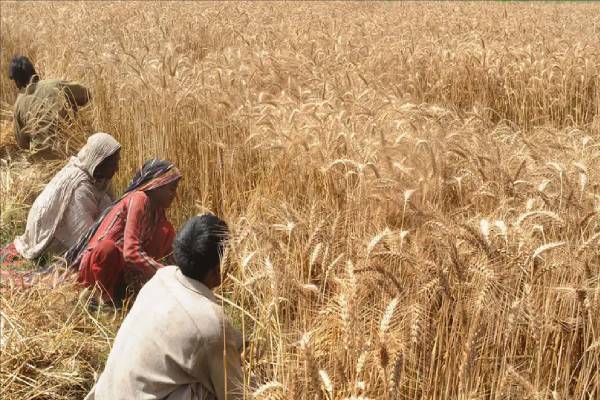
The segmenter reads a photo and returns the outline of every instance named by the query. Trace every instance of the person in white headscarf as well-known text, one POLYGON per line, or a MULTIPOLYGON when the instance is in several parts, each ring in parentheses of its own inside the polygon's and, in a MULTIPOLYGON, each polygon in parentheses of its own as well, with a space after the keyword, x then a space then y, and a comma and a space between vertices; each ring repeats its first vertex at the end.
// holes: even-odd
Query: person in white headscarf
MULTIPOLYGON (((107 192, 110 181, 118 169, 121 145, 110 135, 105 133, 97 133, 89 137, 86 144, 48 184, 34 202, 28 216, 25 232, 14 240, 13 244, 2 251, 4 256, 19 256, 28 260, 33 260, 45 254, 54 255, 61 255, 83 235, 105 208, 111 204, 111 199, 107 192)), ((2 265, 9 260, 4 259, 2 265)))

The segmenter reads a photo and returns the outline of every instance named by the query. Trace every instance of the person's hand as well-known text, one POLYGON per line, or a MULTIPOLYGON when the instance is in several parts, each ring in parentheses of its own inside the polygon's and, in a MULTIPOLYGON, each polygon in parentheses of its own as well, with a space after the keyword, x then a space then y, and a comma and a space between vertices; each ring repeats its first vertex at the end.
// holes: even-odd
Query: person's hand
POLYGON ((250 341, 246 339, 247 340, 244 340, 243 344, 239 350, 241 357, 242 360, 248 361, 247 358, 247 356, 249 356, 251 350, 250 349, 250 341))

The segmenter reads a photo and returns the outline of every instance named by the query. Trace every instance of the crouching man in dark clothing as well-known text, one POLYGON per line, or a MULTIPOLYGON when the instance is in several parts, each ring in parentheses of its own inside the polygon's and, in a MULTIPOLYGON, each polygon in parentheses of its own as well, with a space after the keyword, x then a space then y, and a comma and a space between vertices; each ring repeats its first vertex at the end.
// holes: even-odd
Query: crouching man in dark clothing
POLYGON ((29 149, 32 141, 39 143, 44 143, 46 139, 53 135, 60 123, 76 113, 79 108, 87 104, 90 100, 90 93, 85 87, 77 83, 56 79, 40 80, 31 61, 26 56, 13 57, 9 67, 9 78, 14 81, 17 87, 21 92, 16 99, 14 110, 14 131, 18 146, 24 149, 29 149))

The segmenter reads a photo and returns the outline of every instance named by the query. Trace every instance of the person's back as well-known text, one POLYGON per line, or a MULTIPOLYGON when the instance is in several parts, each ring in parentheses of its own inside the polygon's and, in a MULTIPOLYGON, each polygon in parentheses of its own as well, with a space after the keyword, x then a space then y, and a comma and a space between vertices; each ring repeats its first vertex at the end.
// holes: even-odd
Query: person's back
POLYGON ((89 99, 89 92, 81 85, 57 79, 49 79, 29 84, 24 93, 19 95, 15 103, 14 127, 18 145, 22 148, 29 148, 31 140, 41 142, 52 135, 56 130, 60 123, 68 117, 69 113, 86 104, 89 99))
POLYGON ((74 113, 81 107, 87 104, 91 98, 88 90, 80 84, 57 79, 40 80, 31 63, 26 57, 15 57, 11 63, 9 70, 9 76, 23 92, 19 94, 15 103, 14 114, 14 131, 19 147, 29 149, 32 140, 38 143, 42 143, 55 132, 60 123, 66 119, 70 113, 74 113))
POLYGON ((25 231, 22 235, 16 237, 12 244, 3 250, 0 261, 7 264, 20 258, 34 260, 44 255, 51 256, 60 256, 80 238, 93 224, 96 219, 112 201, 107 191, 108 186, 118 168, 120 157, 120 144, 109 134, 98 132, 88 138, 86 144, 81 148, 76 157, 72 157, 66 165, 53 177, 33 203, 29 211, 25 231))
MULTIPOLYGON (((224 369, 217 366, 222 365, 224 335, 227 339, 231 353, 227 357, 239 361, 239 349, 241 342, 239 335, 224 319, 221 308, 208 288, 200 283, 185 277, 176 266, 161 268, 142 289, 118 332, 104 371, 97 384, 94 393, 87 399, 165 399, 182 385, 198 382, 213 393, 217 391, 212 381, 223 381, 224 369)), ((233 368, 229 373, 235 373, 239 369, 233 368)), ((219 399, 236 397, 224 397, 217 395, 219 399)))
MULTIPOLYGON (((163 399, 174 400, 192 399, 203 400, 208 399, 229 400, 241 398, 242 377, 240 356, 242 343, 241 335, 228 321, 209 287, 200 281, 186 276, 179 267, 169 266, 160 269, 142 289, 118 332, 104 370, 87 400, 163 399)), ((176 240, 177 252, 181 250, 181 240, 176 240)))

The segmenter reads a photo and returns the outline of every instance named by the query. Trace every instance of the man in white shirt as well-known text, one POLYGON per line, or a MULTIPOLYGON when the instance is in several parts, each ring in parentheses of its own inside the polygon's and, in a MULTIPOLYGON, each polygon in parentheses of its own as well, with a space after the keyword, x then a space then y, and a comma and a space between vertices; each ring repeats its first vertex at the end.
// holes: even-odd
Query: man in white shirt
POLYGON ((177 235, 174 245, 174 255, 177 266, 164 267, 143 287, 118 332, 104 370, 86 400, 130 400, 134 399, 195 400, 233 400, 242 398, 242 386, 241 355, 242 339, 240 333, 231 325, 211 290, 219 286, 221 282, 220 264, 224 245, 228 231, 227 224, 214 215, 196 216, 187 221, 177 235))

